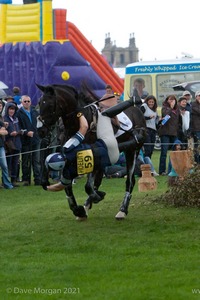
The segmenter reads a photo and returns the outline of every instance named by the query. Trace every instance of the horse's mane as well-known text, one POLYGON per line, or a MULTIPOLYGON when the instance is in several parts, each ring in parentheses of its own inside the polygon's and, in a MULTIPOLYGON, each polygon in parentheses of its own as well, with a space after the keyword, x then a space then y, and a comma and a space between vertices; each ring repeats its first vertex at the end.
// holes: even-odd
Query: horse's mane
POLYGON ((76 88, 74 86, 70 85, 62 85, 54 84, 52 85, 55 90, 57 89, 62 90, 66 92, 72 92, 75 96, 76 99, 78 99, 78 92, 76 88))
POLYGON ((75 87, 71 85, 67 85, 53 84, 54 89, 57 90, 57 89, 61 91, 62 90, 65 92, 69 93, 73 93, 74 96, 77 101, 77 106, 80 107, 84 107, 84 106, 92 103, 99 100, 98 96, 97 96, 87 84, 87 83, 83 81, 81 84, 80 89, 76 89, 75 87))
POLYGON ((83 81, 81 84, 80 90, 78 96, 78 102, 80 107, 84 107, 82 106, 87 105, 99 100, 99 98, 85 82, 83 81))

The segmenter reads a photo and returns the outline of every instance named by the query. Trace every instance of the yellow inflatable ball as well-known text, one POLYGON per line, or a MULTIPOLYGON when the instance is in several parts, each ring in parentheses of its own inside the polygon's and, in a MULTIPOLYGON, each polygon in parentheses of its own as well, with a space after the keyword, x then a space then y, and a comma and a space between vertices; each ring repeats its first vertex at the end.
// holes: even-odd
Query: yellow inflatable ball
POLYGON ((61 75, 62 79, 66 81, 67 80, 69 80, 70 76, 68 72, 67 71, 63 71, 61 75))

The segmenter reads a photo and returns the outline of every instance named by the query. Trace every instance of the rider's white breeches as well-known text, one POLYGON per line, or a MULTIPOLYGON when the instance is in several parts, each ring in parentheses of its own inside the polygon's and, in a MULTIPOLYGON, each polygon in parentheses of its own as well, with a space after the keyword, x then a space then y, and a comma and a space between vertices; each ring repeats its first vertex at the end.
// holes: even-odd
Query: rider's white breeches
POLYGON ((99 111, 98 113, 97 132, 97 137, 98 139, 102 139, 106 145, 108 150, 108 154, 111 164, 115 164, 118 161, 119 157, 119 153, 118 144, 114 135, 113 126, 112 128, 111 120, 109 117, 103 116, 102 115, 99 111))

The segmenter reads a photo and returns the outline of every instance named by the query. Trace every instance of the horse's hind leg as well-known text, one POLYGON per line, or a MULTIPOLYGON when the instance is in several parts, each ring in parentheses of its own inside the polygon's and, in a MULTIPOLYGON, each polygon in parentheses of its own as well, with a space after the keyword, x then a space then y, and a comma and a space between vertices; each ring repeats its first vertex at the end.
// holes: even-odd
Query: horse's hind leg
MULTIPOLYGON (((128 159, 128 155, 126 156, 127 166, 127 175, 126 186, 126 190, 119 212, 115 215, 116 220, 121 220, 125 219, 125 218, 128 213, 128 209, 130 201, 132 196, 131 194, 133 189, 135 185, 135 178, 134 174, 136 159, 136 152, 134 155, 135 156, 131 164, 129 160, 128 159)), ((133 156, 133 154, 131 155, 133 156)))
POLYGON ((87 216, 86 212, 83 206, 77 204, 75 197, 73 193, 72 184, 68 184, 65 189, 66 195, 69 205, 69 206, 73 213, 77 218, 77 220, 84 220, 88 217, 87 216))

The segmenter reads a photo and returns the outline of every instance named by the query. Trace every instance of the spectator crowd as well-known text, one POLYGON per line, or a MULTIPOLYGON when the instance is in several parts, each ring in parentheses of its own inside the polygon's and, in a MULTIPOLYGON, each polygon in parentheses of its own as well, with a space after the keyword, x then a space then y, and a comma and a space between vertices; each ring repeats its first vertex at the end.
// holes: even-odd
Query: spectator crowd
MULTIPOLYGON (((144 115, 146 121, 147 131, 146 139, 144 145, 139 154, 136 167, 136 175, 141 176, 139 165, 146 163, 150 163, 151 167, 152 176, 167 175, 172 171, 170 162, 167 163, 167 154, 177 140, 179 140, 183 149, 188 149, 191 138, 193 139, 194 151, 194 160, 198 165, 200 162, 200 97, 200 91, 197 91, 193 100, 189 91, 184 91, 181 97, 178 100, 175 94, 168 95, 162 104, 160 115, 158 113, 158 106, 156 97, 147 93, 144 89, 144 82, 137 79, 134 83, 132 96, 135 100, 135 104, 140 108, 144 115), (160 136, 161 146, 158 173, 156 171, 151 160, 154 150, 154 146, 157 136, 160 136)), ((1 188, 12 189, 21 185, 29 186, 33 181, 34 185, 41 185, 41 160, 40 155, 41 141, 38 135, 36 124, 39 113, 36 108, 32 106, 31 99, 28 95, 20 95, 20 87, 13 87, 13 94, 0 100, 0 166, 2 173, 2 183, 1 188)), ((117 164, 106 168, 105 173, 105 177, 109 178, 126 177, 126 162, 123 153, 121 153, 117 164)), ((116 98, 116 103, 123 100, 118 92, 114 92, 111 85, 106 85, 105 90, 106 94, 113 94, 116 98)))
MULTIPOLYGON (((139 78, 133 82, 133 87, 132 96, 135 101, 135 105, 139 107, 143 113, 146 121, 147 133, 143 149, 139 153, 136 165, 135 172, 136 175, 141 176, 140 165, 146 163, 150 164, 152 176, 167 175, 171 173, 172 166, 170 160, 167 163, 167 155, 169 150, 173 150, 174 143, 178 140, 182 145, 182 149, 189 149, 192 139, 192 146, 194 153, 194 162, 199 165, 200 161, 200 91, 196 91, 194 100, 192 100, 192 96, 189 91, 185 90, 180 98, 173 94, 167 95, 162 104, 160 115, 159 117, 157 110, 158 106, 156 97, 153 95, 149 95, 147 91, 144 90, 145 86, 144 79, 139 78), (161 144, 158 172, 156 172, 151 159, 153 154, 155 142, 158 136, 160 140, 161 144)), ((120 161, 113 167, 107 167, 105 176, 109 178, 123 177, 126 170, 124 163, 120 165, 120 161)), ((109 84, 110 92, 113 90, 109 84)))
POLYGON ((40 146, 40 139, 37 130, 37 120, 38 112, 31 104, 31 98, 27 95, 20 95, 20 88, 14 86, 13 91, 13 95, 5 97, 4 99, 0 99, 0 166, 2 170, 2 187, 9 189, 21 186, 17 183, 21 181, 24 186, 29 186, 31 183, 31 177, 33 174, 34 184, 37 185, 41 185, 41 179, 40 146))

